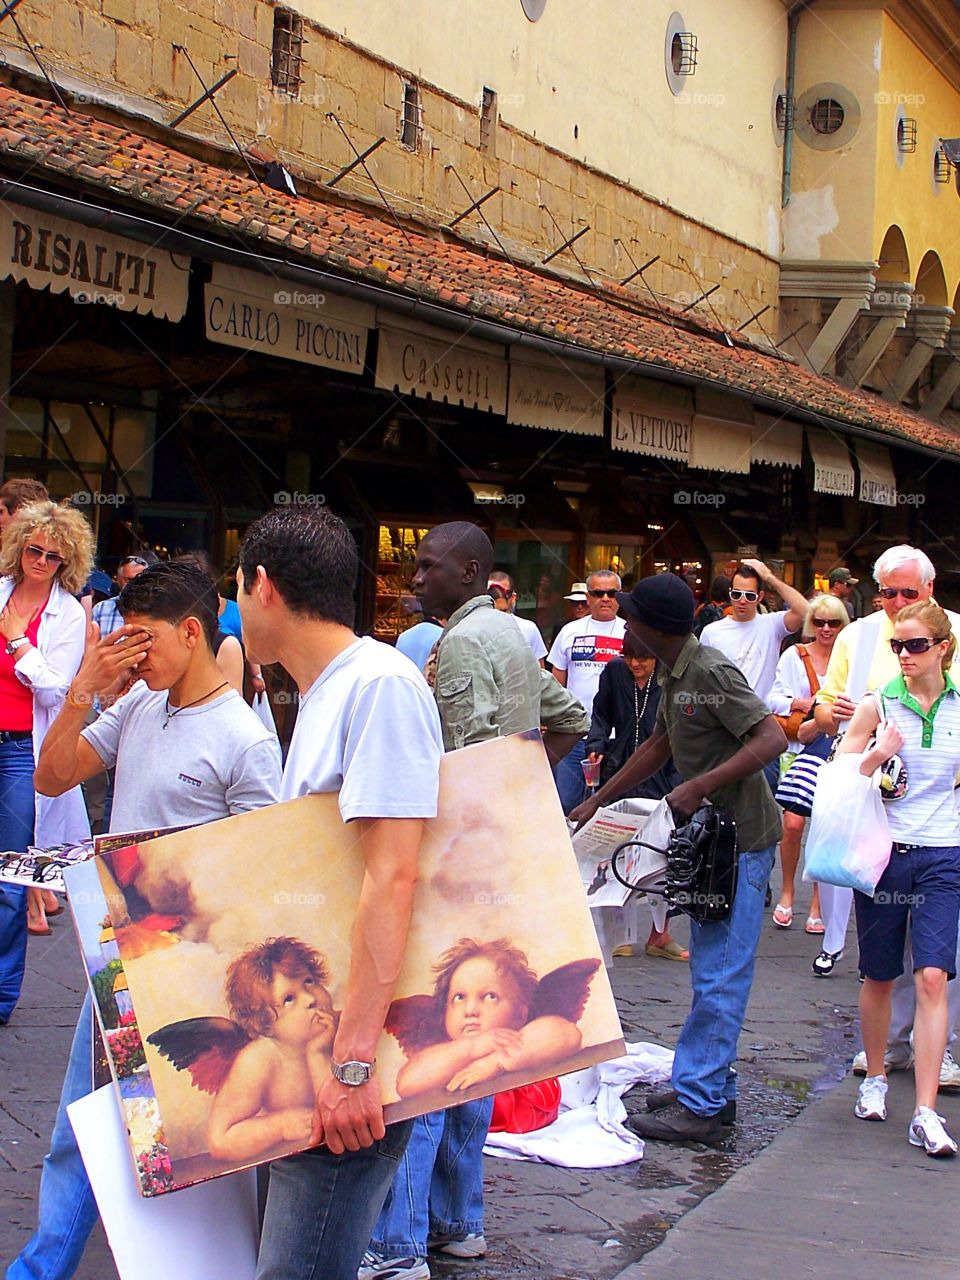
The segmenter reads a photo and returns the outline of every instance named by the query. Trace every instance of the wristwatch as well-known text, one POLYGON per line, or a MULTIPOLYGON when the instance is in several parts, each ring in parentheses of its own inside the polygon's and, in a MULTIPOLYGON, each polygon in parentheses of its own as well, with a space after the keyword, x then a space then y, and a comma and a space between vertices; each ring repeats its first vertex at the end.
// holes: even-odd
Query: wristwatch
POLYGON ((25 645, 30 643, 29 639, 25 635, 11 640, 6 644, 5 649, 6 654, 10 656, 14 655, 18 649, 25 645))
POLYGON ((367 1083, 375 1075, 376 1061, 369 1063, 354 1060, 338 1063, 331 1057, 331 1070, 334 1077, 342 1084, 352 1087, 358 1087, 367 1083))

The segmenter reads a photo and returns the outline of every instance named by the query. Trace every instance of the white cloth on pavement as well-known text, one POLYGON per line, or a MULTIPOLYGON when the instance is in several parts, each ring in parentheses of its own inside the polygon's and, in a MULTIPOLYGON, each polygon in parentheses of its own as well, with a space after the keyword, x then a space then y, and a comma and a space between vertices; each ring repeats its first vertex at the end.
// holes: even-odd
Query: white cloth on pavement
POLYGON ((528 1134, 489 1133, 484 1148, 485 1154, 509 1159, 534 1161, 570 1168, 598 1168, 618 1166, 643 1159, 644 1143, 624 1126, 628 1114, 620 1098, 637 1082, 652 1085, 670 1081, 674 1052, 651 1042, 627 1043, 627 1055, 561 1078, 560 1114, 553 1124, 528 1134))

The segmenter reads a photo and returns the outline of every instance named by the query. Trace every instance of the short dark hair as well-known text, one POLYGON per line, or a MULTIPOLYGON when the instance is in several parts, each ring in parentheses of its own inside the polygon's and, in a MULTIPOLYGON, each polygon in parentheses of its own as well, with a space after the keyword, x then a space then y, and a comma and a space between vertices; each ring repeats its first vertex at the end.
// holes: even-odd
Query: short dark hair
POLYGON ((758 591, 763 590, 763 585, 759 573, 753 568, 740 564, 737 567, 732 578, 738 577, 752 579, 756 581, 758 591))
POLYGON ((710 600, 716 602, 729 603, 729 594, 731 583, 730 579, 723 575, 719 575, 713 578, 710 588, 710 600))
POLYGON ((0 485, 0 499, 10 514, 14 514, 20 507, 34 502, 49 501, 49 494, 47 488, 38 480, 31 478, 12 478, 0 485))
POLYGON ((472 523, 464 521, 452 521, 435 526, 425 538, 436 551, 445 558, 455 552, 464 566, 471 561, 477 561, 479 568, 478 575, 486 582, 492 570, 493 558, 493 546, 484 530, 472 523))
POLYGON ((181 561, 177 562, 161 562, 150 566, 126 585, 117 598, 117 607, 124 618, 131 614, 141 615, 176 624, 188 617, 195 617, 200 622, 207 642, 212 648, 218 629, 219 600, 215 585, 194 562, 181 561))
POLYGON ((494 568, 487 577, 500 580, 497 584, 501 586, 506 592, 507 596, 513 595, 516 590, 515 580, 511 574, 505 570, 494 568))
POLYGON ((287 606, 294 612, 312 618, 353 628, 355 617, 355 590, 359 560, 355 542, 345 522, 324 507, 307 510, 275 510, 258 519, 248 529, 241 545, 239 559, 245 593, 252 591, 258 565, 262 566, 287 606))

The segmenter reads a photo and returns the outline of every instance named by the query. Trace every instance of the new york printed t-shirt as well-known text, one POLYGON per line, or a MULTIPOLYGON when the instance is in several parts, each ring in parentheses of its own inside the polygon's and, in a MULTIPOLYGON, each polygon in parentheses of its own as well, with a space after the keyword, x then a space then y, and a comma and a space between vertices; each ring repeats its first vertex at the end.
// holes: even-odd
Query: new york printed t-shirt
POLYGON ((116 766, 115 794, 109 830, 119 832, 205 823, 275 803, 280 794, 281 767, 278 741, 234 689, 199 707, 169 708, 167 690, 153 691, 140 682, 81 733, 108 768, 116 766))
POLYGON ((421 673, 407 657, 373 638, 365 637, 348 646, 326 667, 300 699, 298 715, 283 776, 281 800, 309 794, 339 791, 339 809, 344 822, 359 818, 428 818, 436 816, 439 784, 439 762, 443 751, 439 715, 434 697, 421 673))
POLYGON ((550 650, 548 661, 553 667, 567 672, 566 688, 584 705, 588 715, 592 715, 592 708, 599 684, 600 676, 608 661, 621 656, 626 623, 619 615, 607 622, 599 622, 588 616, 568 623, 560 631, 550 650))
POLYGON ((701 643, 719 650, 741 671, 749 685, 764 703, 768 702, 775 680, 782 642, 788 634, 785 611, 779 611, 766 614, 757 614, 750 622, 739 622, 729 616, 709 624, 703 630, 700 636, 701 643))

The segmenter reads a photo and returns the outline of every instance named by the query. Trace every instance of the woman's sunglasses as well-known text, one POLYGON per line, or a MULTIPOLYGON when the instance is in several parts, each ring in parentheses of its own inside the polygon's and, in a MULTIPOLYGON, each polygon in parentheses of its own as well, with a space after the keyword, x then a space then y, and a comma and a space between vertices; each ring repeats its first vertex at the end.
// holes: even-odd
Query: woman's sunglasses
POLYGON ((899 656, 904 650, 911 655, 918 655, 926 652, 931 648, 950 637, 929 638, 925 637, 918 637, 905 640, 893 639, 889 641, 891 649, 895 655, 899 656))
POLYGON ((28 544, 24 549, 24 555, 30 562, 34 563, 47 562, 57 567, 65 563, 65 558, 58 553, 50 551, 32 544, 28 544))
POLYGON ((729 596, 731 600, 745 600, 751 602, 759 601, 759 592, 751 590, 730 589, 729 596))
POLYGON ((838 629, 844 624, 839 620, 831 619, 813 618, 812 620, 814 627, 825 627, 833 629, 838 629))
POLYGON ((891 600, 899 596, 908 600, 916 600, 920 594, 919 590, 915 588, 900 588, 887 587, 880 588, 878 594, 885 599, 891 600))

